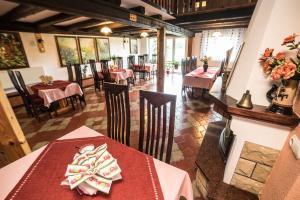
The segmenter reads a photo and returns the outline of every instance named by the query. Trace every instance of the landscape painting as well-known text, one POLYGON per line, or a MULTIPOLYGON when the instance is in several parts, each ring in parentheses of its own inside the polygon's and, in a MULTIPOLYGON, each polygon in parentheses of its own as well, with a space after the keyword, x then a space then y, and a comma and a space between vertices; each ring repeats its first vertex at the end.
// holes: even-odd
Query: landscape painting
POLYGON ((61 66, 66 66, 68 62, 73 63, 80 63, 79 55, 77 45, 76 38, 74 37, 56 36, 56 42, 58 50, 61 66))
POLYGON ((110 58, 110 52, 109 39, 107 38, 97 38, 96 41, 97 45, 97 49, 99 57, 99 60, 109 60, 110 58))
POLYGON ((94 38, 88 38, 80 37, 79 40, 80 48, 81 58, 83 63, 89 63, 89 60, 96 60, 95 42, 94 38))
POLYGON ((24 68, 29 67, 25 52, 22 43, 21 39, 18 33, 17 33, 0 32, 0 70, 11 69, 24 68))
POLYGON ((137 39, 130 39, 130 54, 138 54, 138 50, 137 39))

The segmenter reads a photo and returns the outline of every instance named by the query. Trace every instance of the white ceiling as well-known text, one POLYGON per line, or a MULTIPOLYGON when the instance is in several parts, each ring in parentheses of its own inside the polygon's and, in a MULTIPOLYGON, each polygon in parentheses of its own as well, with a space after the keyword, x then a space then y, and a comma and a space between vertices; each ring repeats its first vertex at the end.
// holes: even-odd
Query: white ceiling
POLYGON ((159 9, 152 6, 146 3, 141 0, 122 0, 121 3, 121 7, 127 8, 131 8, 139 6, 141 6, 145 7, 145 11, 147 16, 154 15, 158 15, 158 14, 162 15, 163 20, 167 20, 174 19, 176 18, 169 14, 165 12, 164 12, 159 9))
POLYGON ((91 18, 85 17, 79 17, 74 19, 66 21, 64 21, 56 24, 54 25, 63 26, 67 26, 80 22, 85 21, 91 18))
POLYGON ((58 14, 58 12, 50 10, 44 10, 42 11, 32 15, 27 16, 23 18, 18 19, 17 21, 26 22, 33 23, 46 18, 49 17, 53 16, 57 14, 58 14))
POLYGON ((0 0, 0 16, 4 15, 5 14, 14 8, 18 6, 18 4, 16 3, 6 1, 2 0, 0 0))

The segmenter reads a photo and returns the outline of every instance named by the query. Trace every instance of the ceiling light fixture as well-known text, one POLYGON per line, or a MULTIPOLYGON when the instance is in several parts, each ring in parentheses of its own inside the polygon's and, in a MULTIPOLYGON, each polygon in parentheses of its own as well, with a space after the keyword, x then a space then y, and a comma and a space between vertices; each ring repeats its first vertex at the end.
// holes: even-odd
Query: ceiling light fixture
POLYGON ((139 35, 144 38, 149 36, 150 35, 146 32, 143 32, 139 35))
POLYGON ((222 33, 217 31, 218 32, 215 32, 211 35, 214 37, 221 37, 222 35, 222 33))
POLYGON ((101 28, 100 32, 106 35, 110 34, 111 32, 112 34, 112 30, 107 26, 105 26, 101 28))

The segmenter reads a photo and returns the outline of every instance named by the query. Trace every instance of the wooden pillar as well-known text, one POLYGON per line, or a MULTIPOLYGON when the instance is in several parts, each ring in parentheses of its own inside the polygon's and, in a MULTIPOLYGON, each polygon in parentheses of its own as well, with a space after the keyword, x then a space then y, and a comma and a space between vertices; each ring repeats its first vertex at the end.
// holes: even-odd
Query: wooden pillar
POLYGON ((165 66, 165 48, 166 34, 166 30, 163 26, 162 28, 158 29, 157 34, 157 73, 157 91, 160 92, 164 92, 164 84, 165 66))
POLYGON ((18 122, 11 106, 2 86, 1 80, 0 82, 0 168, 18 159, 31 152, 30 148, 20 126, 18 122))
POLYGON ((189 37, 188 40, 188 46, 187 57, 191 57, 192 55, 193 41, 193 37, 189 37))

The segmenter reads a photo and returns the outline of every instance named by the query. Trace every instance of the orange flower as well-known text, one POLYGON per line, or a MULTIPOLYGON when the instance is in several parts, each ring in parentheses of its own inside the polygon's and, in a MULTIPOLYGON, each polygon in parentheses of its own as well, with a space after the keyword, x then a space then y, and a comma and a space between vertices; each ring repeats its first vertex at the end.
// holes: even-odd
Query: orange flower
POLYGON ((287 44, 288 43, 292 43, 296 40, 295 39, 298 35, 297 36, 294 32, 294 34, 289 36, 285 38, 282 44, 283 45, 287 44))
POLYGON ((282 79, 282 78, 286 80, 289 79, 295 75, 296 70, 296 66, 293 62, 289 61, 286 61, 284 64, 276 67, 272 70, 271 77, 273 80, 277 80, 282 79))
POLYGON ((263 56, 264 57, 271 57, 274 50, 275 49, 271 49, 267 48, 264 53, 263 56))
POLYGON ((263 68, 264 73, 269 74, 271 70, 271 69, 270 65, 268 61, 266 61, 265 63, 264 61, 263 68))
POLYGON ((275 56, 275 59, 280 60, 280 61, 285 59, 285 53, 284 52, 280 52, 276 54, 278 55, 275 56))

